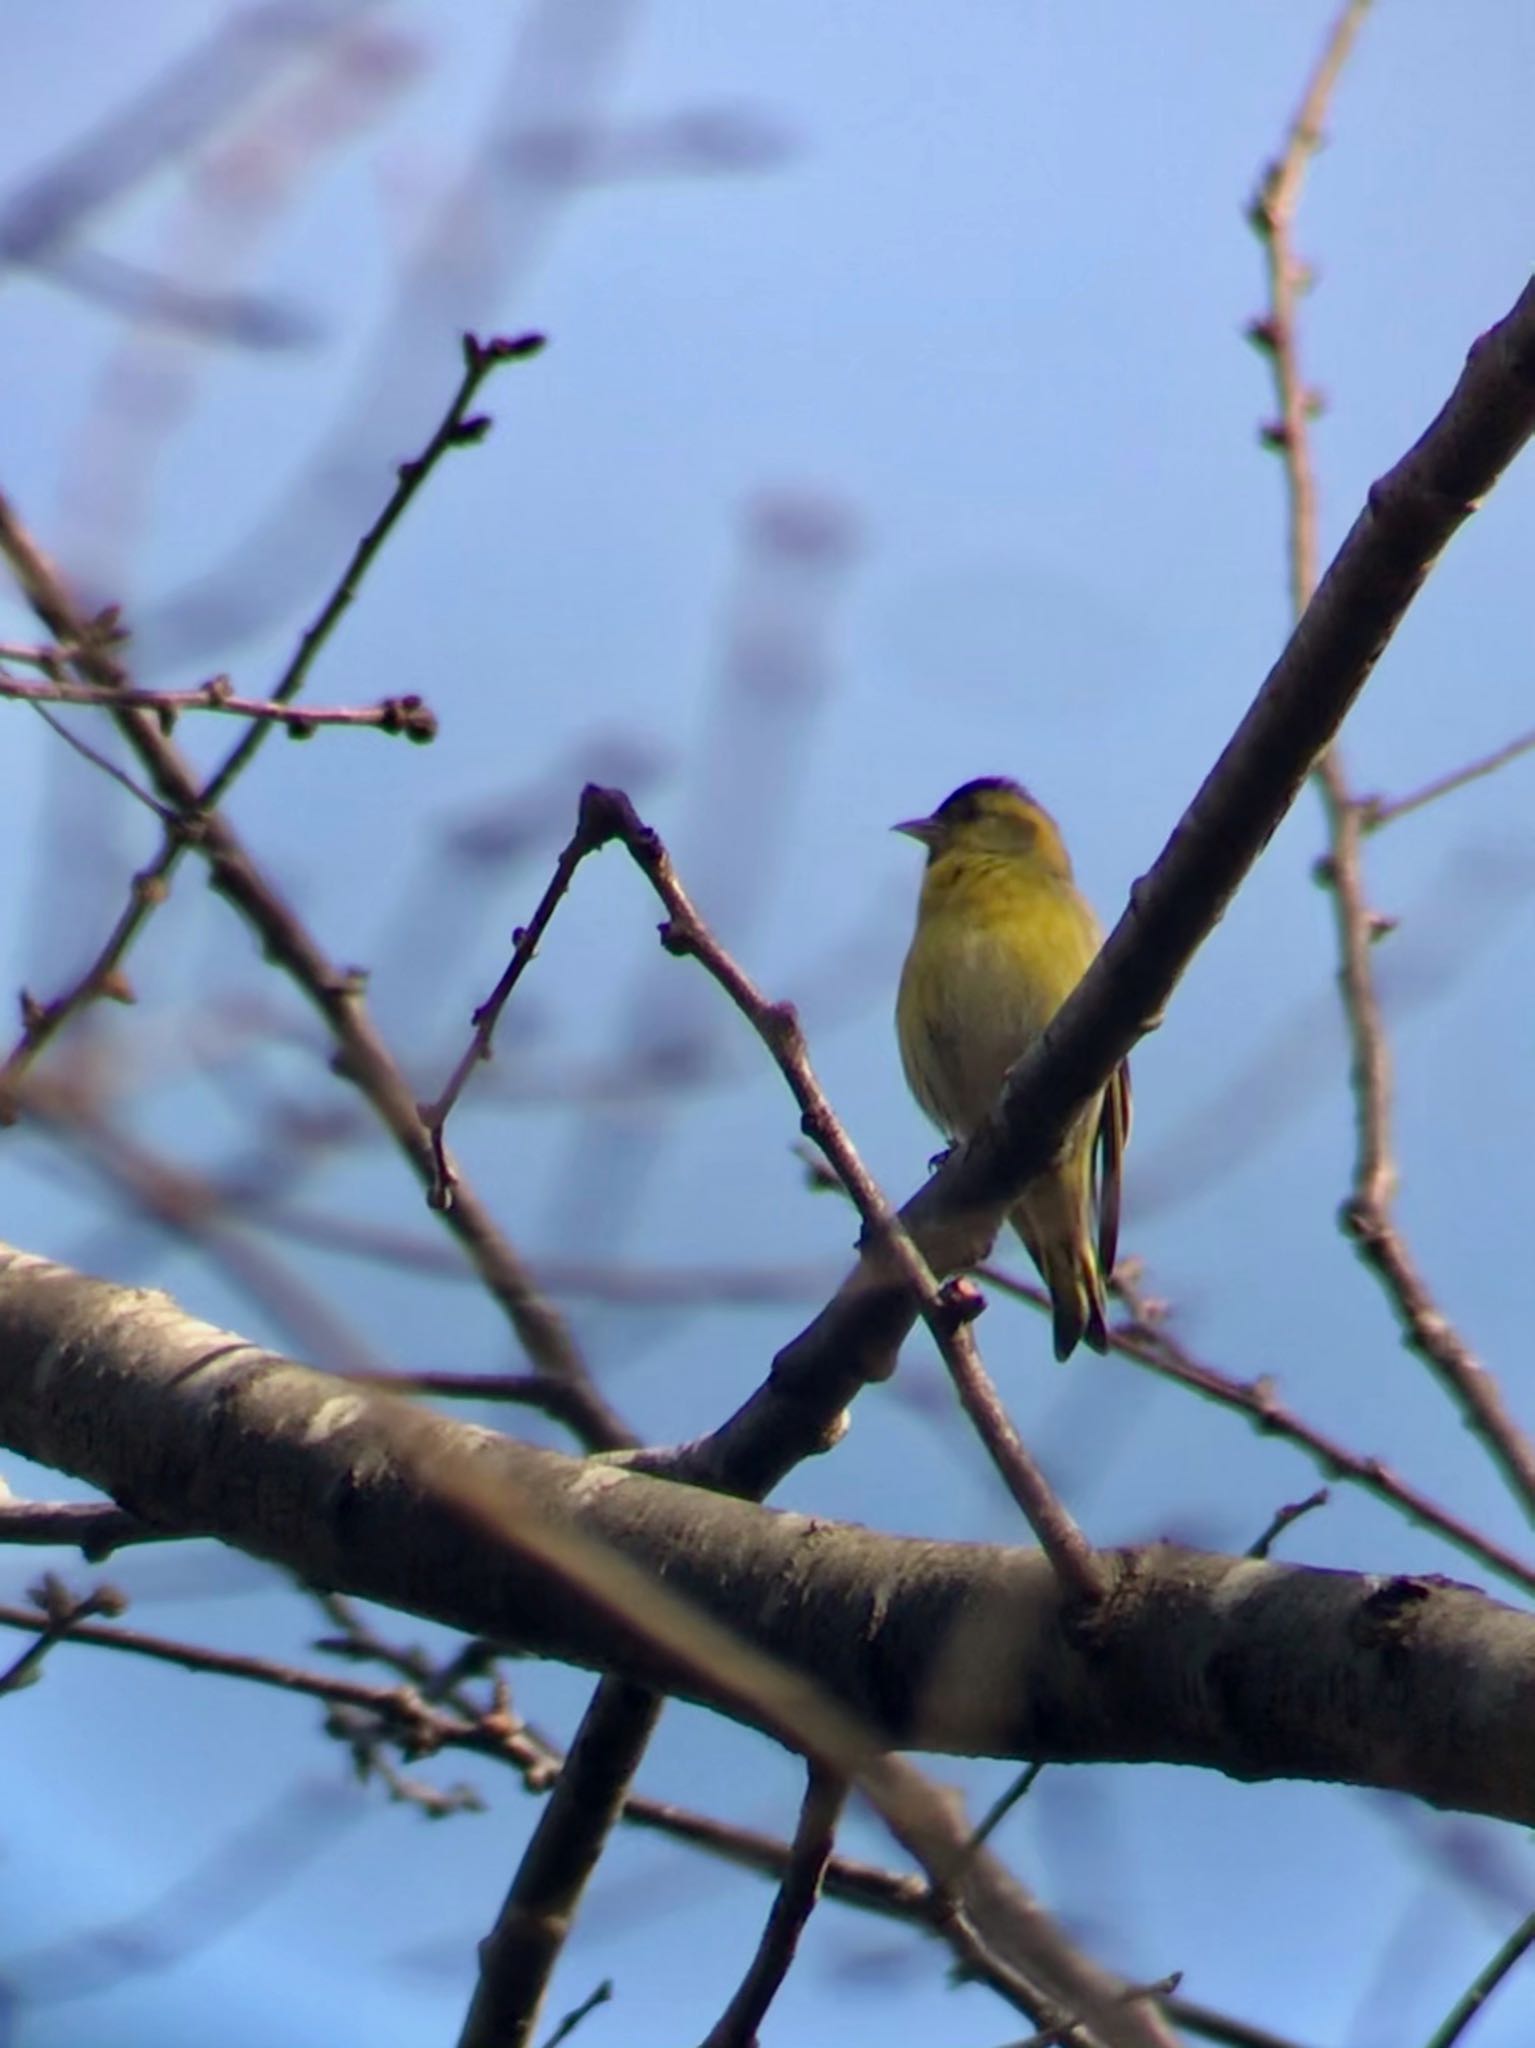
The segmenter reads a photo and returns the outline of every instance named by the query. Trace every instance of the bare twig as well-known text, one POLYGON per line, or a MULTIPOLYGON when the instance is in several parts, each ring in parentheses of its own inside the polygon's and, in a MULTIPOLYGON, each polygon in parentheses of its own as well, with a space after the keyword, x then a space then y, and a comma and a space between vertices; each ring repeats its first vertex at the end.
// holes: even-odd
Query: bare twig
POLYGON ((1330 1497, 1326 1488, 1321 1488, 1302 1500, 1284 1505, 1277 1510, 1264 1530, 1248 1549, 1247 1556, 1257 1559, 1267 1558, 1279 1536, 1298 1520, 1328 1504, 1330 1497))
POLYGON ((984 1303, 969 1282, 956 1280, 945 1283, 940 1295, 950 1305, 953 1320, 940 1349, 962 1406, 1014 1500, 1023 1512, 1064 1586, 1088 1606, 1102 1598, 1108 1586, 1104 1568, 1020 1437, 979 1357, 967 1323, 984 1303))
POLYGON ((490 1056, 495 1029, 514 988, 534 956, 538 944, 583 859, 607 844, 612 836, 604 806, 593 799, 607 795, 590 787, 582 796, 575 832, 557 860, 555 871, 529 923, 514 932, 512 956, 490 996, 473 1012, 471 1041, 436 1100, 420 1105, 421 1119, 432 1140, 436 1173, 428 1196, 434 1207, 450 1207, 456 1181, 445 1152, 445 1124, 475 1067, 490 1056))
POLYGON ((171 830, 153 861, 134 876, 127 903, 98 955, 68 989, 45 1003, 23 993, 23 1031, 0 1070, 0 1124, 12 1123, 19 1112, 18 1092, 30 1066, 63 1025, 98 999, 132 1001, 133 991, 122 966, 128 951, 150 916, 169 893, 170 878, 186 847, 188 834, 171 830))
POLYGON ((57 677, 78 652, 77 648, 46 643, 13 642, 0 640, 0 661, 8 661, 20 666, 33 667, 47 675, 57 677))
MULTIPOLYGON (((69 1020, 100 997, 119 995, 124 988, 123 961, 155 909, 167 898, 175 870, 201 832, 201 815, 212 810, 253 756, 260 730, 249 732, 204 789, 189 783, 186 798, 168 805, 158 803, 66 727, 55 725, 67 742, 153 808, 167 826, 164 842, 155 859, 134 879, 128 903, 94 963, 57 999, 26 1004, 23 1033, 0 1071, 0 1122, 15 1118, 17 1089, 29 1066, 69 1020)), ((421 454, 404 465, 382 513, 357 546, 339 580, 284 671, 270 701, 289 704, 359 587, 362 577, 428 477, 449 450, 481 437, 486 423, 469 421, 467 411, 485 377, 499 363, 532 351, 536 338, 483 344, 465 338, 465 373, 421 454)), ((115 614, 74 631, 54 634, 54 644, 35 650, 38 665, 57 678, 66 665, 82 668, 85 688, 121 701, 129 679, 107 659, 103 639, 116 630, 115 614)), ((7 554, 36 611, 71 616, 64 585, 6 508, 7 554)))
POLYGON ((37 1630, 36 1640, 0 1675, 0 1696, 17 1691, 37 1681, 47 1652, 98 1614, 111 1617, 121 1613, 127 1603, 121 1593, 107 1585, 77 1598, 53 1574, 47 1574, 29 1593, 38 1611, 32 1621, 37 1630))
POLYGON ((159 802, 130 775, 40 702, 31 707, 39 718, 67 745, 93 767, 118 784, 134 802, 146 809, 169 829, 177 823, 175 811, 159 802))
MULTIPOLYGON (((1425 1361, 1506 1478, 1528 1515, 1535 1519, 1535 1448, 1508 1411, 1500 1390, 1435 1302, 1391 1216, 1396 1177, 1392 1148, 1390 1061, 1371 960, 1372 946, 1387 927, 1368 904, 1360 854, 1368 803, 1352 794, 1337 744, 1331 744, 1314 771, 1327 822, 1330 852, 1320 874, 1331 892, 1337 930, 1342 998, 1350 1041, 1356 1129, 1356 1154, 1352 1188, 1342 1210, 1342 1224, 1394 1307, 1408 1345, 1425 1361)), ((1282 417, 1264 436, 1282 457, 1289 506, 1289 575, 1293 611, 1298 621, 1310 604, 1317 581, 1317 509, 1308 426, 1318 407, 1299 367, 1296 312, 1304 275, 1293 245, 1293 217, 1305 171, 1321 140, 1321 121, 1368 0, 1349 0, 1341 11, 1277 160, 1269 167, 1251 209, 1250 220, 1264 250, 1269 288, 1269 311, 1249 332, 1270 360, 1282 417)))
POLYGON ((972 1839, 975 1846, 980 1847, 985 1843, 1019 1802, 1030 1792, 1045 1766, 1038 1760, 1027 1765, 989 1809, 977 1825, 972 1839))
POLYGON ((304 738, 320 727, 337 726, 379 730, 424 742, 434 738, 438 730, 436 716, 419 696, 408 694, 387 698, 372 706, 316 708, 294 707, 275 700, 240 696, 222 676, 190 690, 159 690, 132 688, 113 690, 63 681, 31 682, 0 672, 0 698, 30 703, 94 707, 117 711, 125 707, 158 712, 167 722, 183 711, 206 711, 283 724, 291 738, 304 738))
POLYGON ((1467 1988, 1426 2044, 1426 2048, 1452 2048, 1501 1982, 1535 1944, 1535 1912, 1526 1917, 1467 1988))
POLYGON ((1359 799, 1361 826, 1366 833, 1372 833, 1498 770, 1535 749, 1535 730, 1531 730, 1476 760, 1432 780, 1419 789, 1397 799, 1374 797, 1359 799))
POLYGON ((848 1793, 846 1785, 811 1767, 787 1864, 755 1954, 739 1986, 706 2038, 702 2048, 754 2048, 757 2033, 794 1960, 804 1929, 821 1894, 825 1873, 832 1854, 837 1822, 848 1793))
MULTIPOLYGON (((1326 1478, 1349 1483, 1394 1509, 1526 1592, 1535 1592, 1535 1565, 1508 1551, 1391 1471, 1381 1459, 1352 1451, 1281 1404, 1273 1381, 1266 1378, 1250 1382, 1240 1381, 1195 1358, 1172 1332, 1161 1313, 1139 1293, 1130 1270, 1121 1264, 1115 1288, 1130 1310, 1130 1321, 1117 1325, 1110 1336, 1114 1353, 1225 1408, 1246 1415, 1262 1433, 1277 1436, 1305 1453, 1326 1478)), ((988 1268, 991 1284, 1011 1291, 1026 1292, 1026 1285, 988 1268)))
POLYGON ((602 1980, 588 1996, 562 2018, 544 2044, 544 2048, 560 2048, 592 2012, 611 2000, 615 1994, 612 1980, 602 1980))
MULTIPOLYGON (((542 350, 545 338, 534 333, 511 338, 495 337, 484 343, 472 334, 463 336, 464 373, 447 409, 421 453, 400 464, 396 484, 382 511, 359 541, 343 573, 300 640, 298 647, 270 694, 278 705, 288 705, 303 687, 314 664, 357 595, 368 570, 426 481, 449 451, 483 440, 491 424, 487 415, 471 416, 469 409, 487 377, 504 363, 527 359, 542 350)), ((199 796, 200 808, 214 809, 259 750, 269 728, 252 725, 199 796)))

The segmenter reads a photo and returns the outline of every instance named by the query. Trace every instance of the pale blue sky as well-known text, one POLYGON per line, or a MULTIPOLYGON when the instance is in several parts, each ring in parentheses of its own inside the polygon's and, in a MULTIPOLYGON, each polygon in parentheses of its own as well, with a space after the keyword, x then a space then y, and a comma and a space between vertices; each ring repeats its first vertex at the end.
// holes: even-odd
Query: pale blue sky
MULTIPOLYGON (((1300 90, 1329 7, 806 4, 744 9, 568 3, 567 19, 613 27, 607 119, 655 174, 608 178, 556 208, 451 196, 501 89, 517 8, 363 8, 379 110, 299 188, 247 268, 216 276, 306 317, 310 346, 196 355, 196 407, 145 463, 103 392, 123 326, 73 293, 13 268, 0 298, 0 482, 69 565, 110 564, 151 678, 264 685, 456 378, 458 328, 547 330, 551 347, 490 386, 495 433, 434 478, 311 684, 315 703, 421 689, 444 727, 425 751, 360 733, 271 746, 234 805, 241 826, 337 957, 373 966, 376 1006, 433 1086, 537 896, 585 776, 627 773, 705 911, 769 990, 802 999, 819 1069, 865 1155, 896 1196, 916 1186, 933 1140, 903 1092, 888 1017, 918 857, 885 829, 977 772, 1021 775, 1059 816, 1105 917, 1153 857, 1283 642, 1281 475, 1255 439, 1271 393, 1241 328, 1261 307, 1261 269, 1242 208, 1300 90), (772 493, 836 528, 820 669, 795 702, 734 696, 725 677, 749 511, 772 493), (543 801, 525 861, 480 872, 442 860, 442 834, 467 812, 502 818, 536 786, 543 801), (189 631, 189 604, 273 563, 280 593, 249 633, 189 631), (453 262, 397 302, 402 255, 430 219, 451 219, 453 262), (349 407, 365 420, 332 517, 310 464, 349 407), (660 175, 656 124, 702 148, 733 141, 734 167, 660 175), (118 450, 142 499, 115 531, 106 477, 118 450)), ((508 1779, 482 1774, 491 1814, 435 1827, 344 1784, 306 1708, 66 1653, 5 1714, 29 1770, 8 1797, 6 1961, 147 1907, 256 1825, 312 1786, 316 1860, 219 1940, 109 1996, 39 2008, 26 2047, 222 2038, 450 2040, 473 1957, 532 1810, 508 1779)), ((1126 1235, 1198 1351, 1239 1375, 1276 1374, 1293 1405, 1517 1546, 1529 1538, 1335 1233, 1351 1135, 1314 805, 1304 798, 1141 1055, 1126 1235)), ((1026 1879, 1107 1959, 1326 2048, 1419 2039, 1535 1896, 1523 1840, 1322 1787, 1244 1787, 1187 1771, 1048 1772, 1004 1840, 1026 1879), (1459 1886, 1437 1839, 1484 1876, 1459 1886)), ((802 1193, 788 1096, 731 1017, 654 947, 651 899, 612 852, 579 877, 458 1138, 469 1165, 527 1250, 661 1261, 840 1265, 854 1233, 840 1206, 802 1193), (489 1105, 494 1088, 545 1091, 684 1034, 703 1043, 720 1084, 598 1112, 489 1105)), ((1535 155, 1528 114, 1535 17, 1509 0, 1467 12, 1400 0, 1367 23, 1303 206, 1306 367, 1332 403, 1315 436, 1328 544, 1445 398, 1470 340, 1510 305, 1528 272, 1535 155)), ((1371 890, 1403 926, 1379 954, 1399 1073, 1403 1220, 1445 1305, 1530 1419, 1528 1261, 1535 764, 1520 764, 1371 844, 1371 890)), ((316 1033, 191 871, 134 959, 140 1006, 109 1020, 125 1120, 178 1157, 214 1168, 265 1154, 277 1104, 335 1105, 316 1033), (191 1029, 207 998, 264 999, 284 1039, 222 1075, 193 1072, 235 1024, 191 1029)), ((996 1308, 982 1327, 988 1358, 1079 1515, 1106 1542, 1164 1533, 1236 1548, 1317 1481, 1296 1455, 1111 1363, 1052 1365, 1042 1323, 996 1308)), ((1535 472, 1526 464, 1459 539, 1391 648, 1345 740, 1359 786, 1400 793, 1530 724, 1528 592, 1535 472)), ((581 2038, 665 2044, 703 2034, 742 1966, 767 1899, 760 1885, 636 1839, 606 1867, 555 1989, 554 2015, 612 1974, 620 1999, 581 2038)), ((16 708, 0 764, 0 947, 6 979, 48 994, 112 918, 153 831, 16 708)), ((794 1478, 783 1499, 897 1530, 1010 1538, 1016 1523, 913 1348, 899 1384, 862 1401, 847 1445, 794 1478)), ((1 196, 193 45, 226 10, 168 0, 149 11, 80 2, 13 20, 1 196)), ((1008 2016, 878 1924, 826 1912, 765 2038, 814 2043, 849 2025, 976 2048, 1008 2034, 1008 2016)), ((577 1314, 616 1400, 660 1439, 710 1427, 814 1306, 693 1315, 577 1314)), ((177 1292, 195 1310, 296 1348, 299 1340, 197 1258, 123 1216, 25 1131, 7 1135, 0 1236, 177 1292)), ((501 1323, 470 1291, 299 1250, 294 1264, 380 1353, 403 1365, 506 1365, 501 1323)), ((168 1553, 115 1566, 145 1627, 298 1654, 314 1627, 257 1569, 168 1553)), ((677 1711, 646 1770, 646 1787, 788 1827, 796 1774, 767 1747, 677 1711)), ((1428 1538, 1340 1488, 1284 1553, 1319 1565, 1477 1573, 1428 1538)), ((234 238, 198 226, 173 167, 90 225, 89 248, 158 267, 171 248, 217 271, 234 238)), ((303 1201, 427 1233, 418 1195, 379 1144, 318 1158, 303 1201)), ((568 1730, 585 1682, 519 1667, 525 1710, 568 1730)), ((1479 2023, 1478 2048, 1527 2040, 1535 1993, 1513 1984, 1479 2023)), ((155 399, 182 352, 133 363, 136 418, 155 399)), ((986 1799, 1006 1774, 943 1764, 986 1799)), ((37 1569, 0 1556, 8 1597, 37 1569)))

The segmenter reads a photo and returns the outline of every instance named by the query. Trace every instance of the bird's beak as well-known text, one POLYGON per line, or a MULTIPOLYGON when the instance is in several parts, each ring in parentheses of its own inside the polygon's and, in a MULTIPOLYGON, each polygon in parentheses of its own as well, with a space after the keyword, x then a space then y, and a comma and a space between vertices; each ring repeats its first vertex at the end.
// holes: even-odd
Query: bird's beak
POLYGON ((936 844, 939 828, 936 820, 932 816, 899 822, 890 829, 896 832, 915 839, 931 849, 936 844))

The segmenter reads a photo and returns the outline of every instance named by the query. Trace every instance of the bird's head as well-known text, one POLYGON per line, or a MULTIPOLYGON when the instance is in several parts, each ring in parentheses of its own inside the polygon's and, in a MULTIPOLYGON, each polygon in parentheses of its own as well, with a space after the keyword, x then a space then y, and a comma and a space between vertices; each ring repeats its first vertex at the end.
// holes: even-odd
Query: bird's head
POLYGON ((1070 876, 1070 864, 1058 829, 1048 813, 1017 782, 999 776, 974 779, 954 791, 930 816, 901 822, 892 829, 918 840, 928 848, 929 865, 949 855, 979 855, 1038 863, 1061 875, 1070 876))

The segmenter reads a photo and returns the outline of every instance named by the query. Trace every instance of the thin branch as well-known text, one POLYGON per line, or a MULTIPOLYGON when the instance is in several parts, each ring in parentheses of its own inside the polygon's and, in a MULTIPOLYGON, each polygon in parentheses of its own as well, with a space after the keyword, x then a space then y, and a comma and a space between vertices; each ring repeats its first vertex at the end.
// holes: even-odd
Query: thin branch
POLYGON ((133 801, 150 811, 164 826, 171 827, 177 822, 174 810, 158 801, 123 769, 40 703, 33 703, 32 710, 51 730, 85 761, 119 785, 133 801))
POLYGON ((703 2048, 754 2048, 757 2033, 796 1956, 802 1934, 819 1899, 833 1849, 837 1822, 846 1800, 848 1786, 811 1767, 789 1858, 754 1957, 727 2007, 706 2037, 703 2048))
POLYGON ((1524 1920, 1467 1988, 1426 2044, 1426 2048, 1452 2048, 1499 1984, 1535 1944, 1535 1912, 1524 1920))
POLYGON ((977 1825, 972 1839, 976 1848, 984 1845, 1006 1817, 1032 1789, 1045 1766, 1039 1760, 1028 1764, 1025 1768, 989 1809, 977 1825))
MULTIPOLYGON (((1174 1334, 1159 1307, 1140 1294, 1132 1272, 1122 1263, 1116 1278, 1116 1289, 1130 1311, 1130 1321, 1118 1324, 1111 1333, 1111 1350, 1118 1355, 1223 1407, 1246 1416, 1259 1431, 1290 1443, 1307 1455, 1326 1478, 1348 1483, 1392 1508, 1527 1593, 1535 1593, 1535 1565, 1500 1546, 1396 1474, 1381 1459, 1354 1451, 1283 1406, 1272 1378, 1243 1382, 1194 1357, 1174 1334)), ((1007 1291, 1029 1294, 1027 1285, 987 1267, 990 1283, 1007 1291)))
POLYGON ((1330 1496, 1326 1488, 1320 1488, 1302 1500, 1281 1506, 1272 1517, 1263 1531, 1248 1549, 1247 1554, 1250 1558, 1263 1559, 1268 1557, 1279 1537, 1298 1520, 1328 1504, 1330 1496))
POLYGON ((58 677, 79 652, 79 648, 46 643, 13 642, 0 640, 0 661, 8 661, 20 666, 32 667, 49 676, 58 677))
POLYGON ((564 2016, 544 2044, 544 2048, 560 2048, 591 2013, 613 1999, 614 1987, 611 1980, 603 1980, 584 2000, 564 2016))
POLYGON ((963 1409, 1012 1497, 1025 1516, 1066 1589, 1087 1606, 1103 1598, 1109 1584, 1103 1566, 1020 1437, 979 1357, 967 1324, 985 1303, 969 1282, 952 1279, 940 1292, 950 1306, 952 1322, 940 1350, 963 1409))
POLYGON ((435 1208, 448 1208, 454 1198, 455 1177, 445 1151, 445 1124, 477 1064, 489 1060, 494 1033, 506 1004, 530 962, 556 908, 567 892, 581 861, 607 844, 612 836, 603 807, 587 800, 593 791, 583 792, 575 832, 557 859, 554 873, 529 923, 513 932, 513 954, 491 994, 472 1014, 472 1038, 436 1100, 420 1105, 420 1116, 433 1144, 435 1176, 428 1198, 435 1208))
POLYGON ((123 1594, 107 1585, 80 1597, 73 1596, 57 1577, 49 1573, 29 1593, 38 1611, 34 1619, 36 1638, 0 1676, 0 1696, 13 1693, 35 1682, 41 1674, 41 1666, 49 1651, 97 1615, 112 1617, 122 1612, 126 1604, 123 1594))
MULTIPOLYGON (((68 1021, 100 997, 120 996, 126 988, 122 962, 155 910, 167 899, 175 870, 201 832, 200 813, 212 810, 252 756, 259 732, 249 733, 203 790, 189 784, 188 799, 168 807, 156 804, 116 767, 65 727, 50 719, 62 736, 96 766, 125 783, 134 797, 151 804, 168 829, 156 858, 134 878, 127 904, 94 963, 59 998, 24 1003, 24 1032, 0 1071, 0 1124, 15 1121, 18 1084, 43 1049, 68 1021)), ((289 703, 357 590, 362 576, 409 504, 447 452, 483 434, 484 426, 467 421, 467 410, 485 376, 498 363, 532 351, 533 337, 516 342, 465 340, 465 374, 422 452, 404 466, 380 516, 363 538, 279 680, 271 702, 289 703)), ((129 681, 105 656, 103 629, 116 630, 114 613, 77 632, 55 634, 53 645, 30 650, 8 644, 9 659, 34 658, 49 676, 59 677, 65 664, 83 667, 86 688, 121 701, 129 681)), ((64 586, 6 508, 6 552, 36 611, 68 616, 69 602, 64 586)))
POLYGON ((1358 799, 1362 828, 1368 835, 1496 771, 1535 749, 1535 728, 1487 754, 1431 781, 1418 790, 1396 800, 1371 797, 1358 799))
POLYGON ((117 1549, 147 1542, 182 1540, 186 1532, 158 1530, 115 1504, 86 1502, 36 1502, 0 1499, 0 1545, 78 1547, 86 1562, 100 1562, 117 1549))
POLYGON ((1274 359, 1282 418, 1265 432, 1266 441, 1284 454, 1292 485, 1290 501, 1290 569, 1292 614, 1299 621, 1311 600, 1318 580, 1316 491, 1307 453, 1307 423, 1320 407, 1320 396, 1306 389, 1298 374, 1295 352, 1295 312, 1298 296, 1310 280, 1295 259, 1290 232, 1304 177, 1324 139, 1323 126, 1336 85, 1369 5, 1369 0, 1344 0, 1288 129, 1282 151, 1266 171, 1250 209, 1249 220, 1264 249, 1269 267, 1269 315, 1249 328, 1249 338, 1274 359))
POLYGON ((0 698, 34 704, 54 703, 119 711, 125 707, 156 712, 168 723, 181 711, 224 713, 250 720, 282 723, 291 738, 305 738, 318 728, 329 726, 371 728, 425 742, 435 738, 438 728, 436 716, 419 696, 407 694, 384 699, 370 707, 297 708, 275 700, 240 696, 223 676, 190 690, 110 689, 64 681, 31 682, 0 672, 0 698))
POLYGON ((128 951, 154 911, 168 896, 171 876, 188 844, 190 835, 171 829, 153 861, 134 876, 127 903, 98 955, 66 991, 44 1003, 22 992, 23 1030, 0 1070, 0 1124, 13 1124, 20 1113, 20 1089, 28 1070, 46 1046, 70 1020, 99 999, 131 1001, 134 995, 123 966, 128 951))
MULTIPOLYGON (((396 485, 380 514, 358 542, 343 573, 300 640, 297 649, 270 694, 278 705, 288 705, 303 687, 314 664, 357 595, 368 570, 424 484, 447 453, 482 440, 492 424, 488 416, 471 416, 469 410, 486 378, 502 364, 531 358, 544 347, 544 338, 534 333, 512 338, 495 337, 484 343, 472 334, 462 337, 464 373, 443 417, 419 455, 400 464, 396 485)), ((214 810, 260 748, 269 728, 252 726, 200 794, 201 808, 214 810)))
MULTIPOLYGON (((1535 1520, 1535 1446, 1515 1421, 1497 1384, 1439 1309, 1391 1216, 1397 1176, 1392 1151, 1392 1093, 1389 1055, 1371 957, 1373 945, 1387 928, 1368 903, 1361 854, 1367 804, 1352 794, 1338 747, 1330 744, 1316 765, 1315 776, 1327 820, 1329 855, 1320 872, 1333 900, 1355 1104, 1356 1156, 1351 1190, 1341 1212, 1342 1225, 1381 1284, 1411 1348, 1423 1359, 1501 1471, 1529 1517, 1535 1520)), ((1298 622, 1311 604, 1317 573, 1317 504, 1308 428, 1318 404, 1304 383, 1298 357, 1297 306, 1305 276, 1294 249, 1293 218, 1306 168, 1319 145, 1325 108, 1369 0, 1349 0, 1340 13, 1279 158, 1264 177, 1249 217, 1265 254, 1270 310, 1249 332, 1270 360, 1282 419, 1265 437, 1281 456, 1287 485, 1291 603, 1298 622)))

